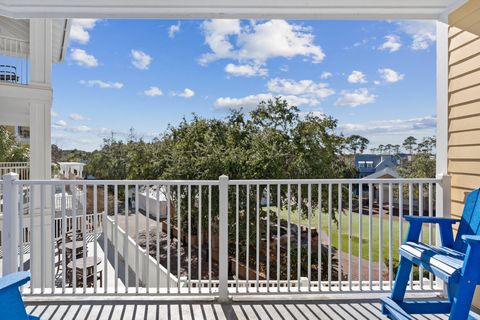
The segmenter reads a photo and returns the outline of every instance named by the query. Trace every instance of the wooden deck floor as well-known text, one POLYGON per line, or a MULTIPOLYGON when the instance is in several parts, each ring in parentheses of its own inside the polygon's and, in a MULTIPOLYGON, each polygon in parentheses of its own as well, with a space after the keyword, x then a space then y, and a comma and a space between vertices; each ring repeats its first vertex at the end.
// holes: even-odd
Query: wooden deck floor
MULTIPOLYGON (((250 320, 259 319, 275 320, 300 319, 324 319, 328 320, 337 319, 385 319, 380 310, 380 305, 377 299, 349 300, 303 301, 292 301, 234 302, 230 304, 222 304, 211 302, 179 301, 143 301, 139 299, 135 301, 93 301, 43 302, 27 302, 27 310, 33 314, 39 316, 43 319, 90 319, 94 320, 121 319, 179 319, 183 320, 194 319, 209 319, 221 320, 246 319, 250 320)), ((447 316, 434 316, 432 317, 420 317, 417 319, 447 319, 447 316)))

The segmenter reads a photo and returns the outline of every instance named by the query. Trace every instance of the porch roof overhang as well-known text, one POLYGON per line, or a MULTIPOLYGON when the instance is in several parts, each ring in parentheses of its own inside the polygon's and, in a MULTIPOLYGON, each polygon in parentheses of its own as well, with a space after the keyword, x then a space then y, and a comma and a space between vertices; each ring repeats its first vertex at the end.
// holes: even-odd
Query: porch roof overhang
POLYGON ((86 0, 0 0, 0 14, 16 18, 32 18, 36 17, 69 18, 89 17, 96 18, 173 18, 178 19, 201 18, 241 18, 334 19, 435 19, 444 20, 448 13, 466 2, 465 0, 316 0, 265 0, 260 2, 256 0, 86 0))

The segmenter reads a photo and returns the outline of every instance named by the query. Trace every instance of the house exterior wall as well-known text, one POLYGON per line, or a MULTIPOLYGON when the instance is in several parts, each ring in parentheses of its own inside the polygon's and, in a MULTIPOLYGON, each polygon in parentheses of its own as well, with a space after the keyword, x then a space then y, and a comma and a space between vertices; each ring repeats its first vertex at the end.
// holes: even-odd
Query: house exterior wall
MULTIPOLYGON (((449 15, 448 52, 448 172, 451 177, 451 213, 453 217, 461 217, 466 194, 473 189, 480 187, 480 35, 480 1, 470 1, 449 15)), ((473 305, 480 307, 480 291, 478 287, 473 305)))
MULTIPOLYGON (((452 216, 460 217, 463 209, 466 193, 480 186, 480 36, 455 27, 449 27, 448 56, 449 62, 448 87, 449 96, 448 103, 448 171, 452 178, 451 185, 451 210, 452 216)), ((480 10, 476 14, 480 25, 480 10)))

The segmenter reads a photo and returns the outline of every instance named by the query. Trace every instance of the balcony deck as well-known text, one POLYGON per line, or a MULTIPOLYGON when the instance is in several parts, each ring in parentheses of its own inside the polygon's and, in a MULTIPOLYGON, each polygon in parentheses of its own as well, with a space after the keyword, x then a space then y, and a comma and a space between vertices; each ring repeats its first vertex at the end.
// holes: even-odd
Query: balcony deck
MULTIPOLYGON (((239 301, 228 304, 220 304, 215 302, 190 300, 164 301, 160 297, 153 301, 149 296, 147 301, 140 298, 126 301, 102 301, 98 300, 70 301, 52 301, 48 302, 42 301, 27 301, 27 310, 31 313, 44 319, 93 319, 97 320, 110 319, 213 319, 221 320, 226 319, 230 320, 237 319, 309 319, 385 319, 380 310, 380 304, 378 299, 356 297, 347 299, 341 298, 318 300, 280 300, 259 302, 255 301, 239 301)), ((418 319, 447 319, 447 315, 435 316, 419 316, 418 319)))

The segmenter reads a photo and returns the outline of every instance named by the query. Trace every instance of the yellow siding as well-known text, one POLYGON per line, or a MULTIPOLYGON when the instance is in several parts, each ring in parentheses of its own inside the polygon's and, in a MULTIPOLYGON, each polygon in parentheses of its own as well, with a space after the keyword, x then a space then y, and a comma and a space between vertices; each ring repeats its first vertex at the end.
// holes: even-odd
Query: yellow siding
MULTIPOLYGON (((448 60, 449 66, 448 101, 449 105, 448 114, 449 121, 448 126, 448 171, 452 178, 451 197, 451 215, 459 218, 463 210, 466 193, 480 186, 480 1, 470 1, 449 16, 449 22, 451 26, 449 32, 449 55, 448 60)), ((480 306, 480 290, 478 290, 474 304, 478 307, 480 306)))

